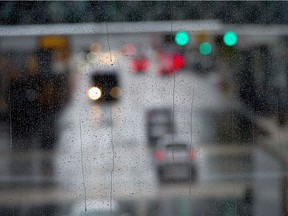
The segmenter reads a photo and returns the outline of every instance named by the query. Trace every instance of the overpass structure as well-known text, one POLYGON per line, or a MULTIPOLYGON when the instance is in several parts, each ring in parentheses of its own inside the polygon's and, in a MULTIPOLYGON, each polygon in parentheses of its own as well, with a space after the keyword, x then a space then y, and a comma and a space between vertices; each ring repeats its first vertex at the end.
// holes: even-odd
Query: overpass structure
POLYGON ((8 26, 6 25, 0 26, 0 37, 24 36, 55 35, 74 35, 97 34, 119 34, 121 33, 126 34, 157 33, 169 32, 186 31, 192 33, 206 32, 213 34, 219 34, 224 33, 229 30, 232 30, 239 34, 248 35, 260 35, 271 36, 288 35, 288 29, 287 25, 271 24, 272 25, 254 24, 244 24, 242 25, 238 24, 234 25, 228 24, 224 24, 217 20, 209 20, 189 21, 185 20, 183 21, 175 21, 135 22, 94 23, 72 24, 66 24, 28 25, 8 26))

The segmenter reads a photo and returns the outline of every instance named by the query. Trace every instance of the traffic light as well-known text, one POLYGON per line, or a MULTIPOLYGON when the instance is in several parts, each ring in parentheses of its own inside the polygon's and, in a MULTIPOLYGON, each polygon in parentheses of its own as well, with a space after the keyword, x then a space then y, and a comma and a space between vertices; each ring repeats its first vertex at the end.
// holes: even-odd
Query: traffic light
POLYGON ((200 32, 202 33, 198 33, 195 38, 196 45, 201 55, 207 56, 211 54, 212 52, 212 47, 211 38, 209 34, 205 32, 200 32))
POLYGON ((203 55, 207 55, 211 54, 212 50, 212 47, 210 43, 208 42, 204 42, 200 44, 199 47, 199 52, 203 55))
POLYGON ((167 75, 172 75, 179 70, 185 67, 185 59, 184 55, 186 52, 188 48, 188 44, 190 39, 190 37, 188 33, 184 31, 179 31, 174 34, 163 34, 161 35, 162 39, 162 43, 158 51, 159 55, 160 66, 159 70, 159 74, 162 75, 166 74, 167 75))
POLYGON ((180 46, 184 46, 188 44, 190 38, 188 33, 184 31, 180 31, 176 33, 175 38, 175 43, 180 46))
POLYGON ((164 45, 173 46, 179 49, 179 46, 182 47, 188 44, 190 39, 190 37, 188 33, 184 31, 179 31, 175 34, 165 34, 163 37, 163 39, 164 45))
POLYGON ((173 71, 176 71, 183 68, 185 65, 185 59, 183 55, 179 54, 175 54, 173 57, 173 71))
POLYGON ((233 56, 237 53, 237 47, 236 45, 238 41, 238 36, 235 32, 229 31, 222 35, 216 35, 214 39, 214 42, 216 46, 216 52, 221 56, 225 58, 229 58, 233 56))
POLYGON ((164 43, 164 44, 173 45, 171 44, 175 42, 174 41, 175 35, 171 34, 165 34, 163 39, 164 43))
POLYGON ((225 45, 229 46, 233 46, 236 45, 237 41, 238 43, 238 37, 236 33, 232 31, 229 31, 225 33, 223 37, 223 42, 224 40, 225 45))
POLYGON ((196 43, 199 44, 209 41, 209 38, 207 33, 203 32, 199 33, 196 35, 196 43))
POLYGON ((102 102, 110 102, 117 101, 120 97, 120 90, 118 78, 117 74, 113 71, 109 72, 103 71, 104 72, 100 72, 94 73, 91 77, 91 85, 90 89, 88 89, 87 93, 89 98, 93 101, 102 102))

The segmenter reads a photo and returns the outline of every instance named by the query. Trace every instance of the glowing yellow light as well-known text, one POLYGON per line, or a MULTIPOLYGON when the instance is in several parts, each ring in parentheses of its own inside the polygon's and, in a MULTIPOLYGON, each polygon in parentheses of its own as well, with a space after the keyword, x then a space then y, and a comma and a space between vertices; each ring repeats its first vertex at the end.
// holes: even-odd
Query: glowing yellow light
POLYGON ((39 40, 39 45, 41 48, 45 48, 47 49, 51 48, 53 49, 62 48, 66 48, 70 45, 69 44, 68 38, 67 38, 63 36, 41 36, 39 40))
POLYGON ((113 87, 110 92, 110 95, 114 98, 119 98, 121 95, 121 89, 118 87, 113 87))
POLYGON ((101 90, 97 87, 93 87, 88 90, 88 95, 90 99, 94 100, 98 100, 101 96, 102 95, 101 90))

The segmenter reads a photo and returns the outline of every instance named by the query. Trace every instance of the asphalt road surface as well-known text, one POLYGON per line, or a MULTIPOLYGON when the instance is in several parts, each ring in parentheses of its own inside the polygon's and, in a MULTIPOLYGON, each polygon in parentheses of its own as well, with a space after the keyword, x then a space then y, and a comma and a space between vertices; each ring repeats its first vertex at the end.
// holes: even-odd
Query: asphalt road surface
POLYGON ((157 196, 157 191, 169 190, 175 185, 163 186, 158 183, 151 154, 148 147, 145 123, 145 114, 148 109, 158 107, 168 107, 174 110, 175 125, 177 133, 189 142, 192 138, 193 145, 200 147, 198 163, 199 175, 198 181, 204 183, 225 181, 225 175, 232 182, 238 181, 238 174, 251 173, 251 156, 253 149, 240 145, 236 152, 234 147, 206 145, 200 141, 206 136, 210 136, 211 132, 209 128, 201 118, 201 111, 207 109, 221 110, 228 105, 216 88, 216 77, 212 75, 204 78, 192 74, 188 71, 183 71, 171 77, 158 77, 157 72, 157 64, 155 58, 151 56, 151 67, 149 73, 143 74, 136 74, 129 72, 129 58, 119 56, 118 62, 102 66, 98 68, 88 63, 82 67, 77 79, 77 89, 72 103, 63 116, 61 123, 64 129, 56 156, 58 176, 62 186, 72 192, 73 196, 80 197, 110 196, 124 198, 140 198, 157 196), (122 94, 121 101, 113 105, 94 104, 89 101, 86 93, 89 86, 89 79, 91 72, 98 70, 117 70, 120 77, 122 94))

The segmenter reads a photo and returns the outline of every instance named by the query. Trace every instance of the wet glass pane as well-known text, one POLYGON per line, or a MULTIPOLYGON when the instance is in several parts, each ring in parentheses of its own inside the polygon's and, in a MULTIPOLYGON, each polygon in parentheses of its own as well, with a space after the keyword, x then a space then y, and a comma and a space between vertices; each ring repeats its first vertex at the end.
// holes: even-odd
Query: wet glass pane
POLYGON ((241 215, 270 216, 287 215, 287 149, 288 43, 288 2, 203 1, 51 1, 43 2, 5 1, 0 4, 0 216, 58 215, 68 216, 81 215, 159 216, 241 215))

